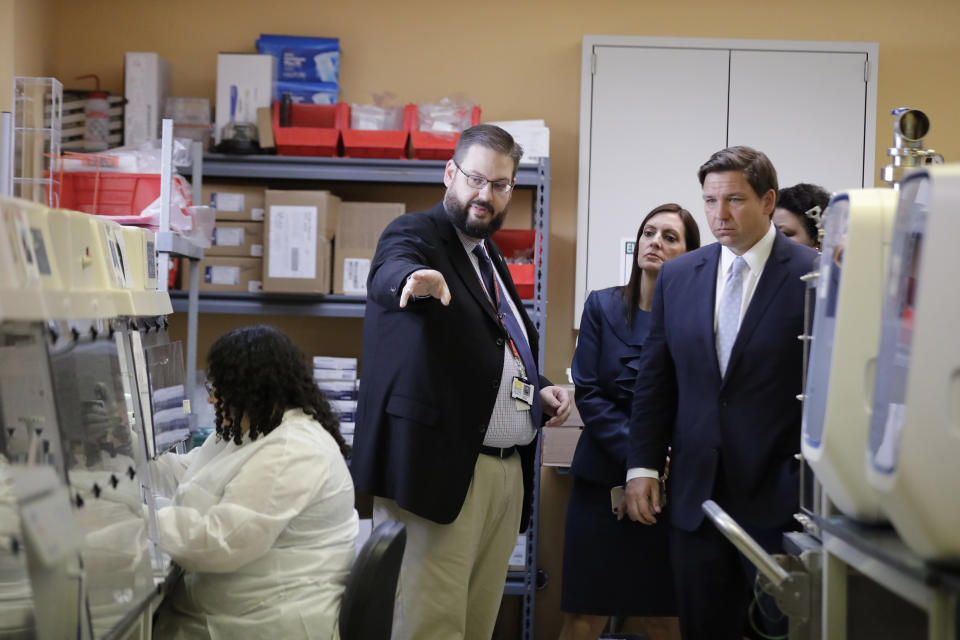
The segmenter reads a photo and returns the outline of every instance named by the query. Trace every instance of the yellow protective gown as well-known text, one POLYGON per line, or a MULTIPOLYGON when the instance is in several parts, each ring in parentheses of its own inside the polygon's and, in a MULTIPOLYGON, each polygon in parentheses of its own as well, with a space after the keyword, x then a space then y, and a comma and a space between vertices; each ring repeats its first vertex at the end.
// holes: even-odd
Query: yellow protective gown
POLYGON ((339 637, 337 623, 342 593, 354 558, 358 522, 350 473, 333 437, 300 409, 285 411, 281 424, 267 435, 238 446, 211 435, 201 447, 184 456, 163 455, 153 469, 157 485, 179 480, 171 505, 156 511, 160 546, 185 570, 184 576, 163 603, 154 632, 156 638, 206 638, 234 640, 272 638, 326 640, 339 637))

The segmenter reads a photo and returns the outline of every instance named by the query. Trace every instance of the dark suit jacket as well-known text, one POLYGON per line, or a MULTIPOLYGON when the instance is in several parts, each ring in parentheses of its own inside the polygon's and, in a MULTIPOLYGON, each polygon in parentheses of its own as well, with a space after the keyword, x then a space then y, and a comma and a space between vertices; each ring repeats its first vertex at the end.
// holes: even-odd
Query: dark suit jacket
POLYGON ((648 329, 649 313, 637 309, 631 326, 626 325, 624 303, 618 286, 591 292, 584 305, 577 345, 572 364, 576 404, 585 426, 577 445, 570 470, 580 478, 611 487, 624 484, 629 444, 629 422, 635 378, 637 374, 642 344, 648 329))
POLYGON ((811 270, 816 251, 791 241, 777 230, 772 250, 742 321, 724 379, 720 376, 713 329, 716 281, 721 245, 712 244, 664 263, 655 286, 650 329, 645 342, 633 402, 629 466, 662 469, 667 446, 672 444, 669 500, 673 525, 687 531, 696 530, 703 518, 701 503, 712 497, 745 527, 767 529, 788 526, 798 506, 798 463, 794 458, 800 444, 801 406, 796 397, 802 386, 802 346, 797 337, 802 334, 805 284, 799 278, 811 270))
MULTIPOLYGON (((494 406, 502 374, 506 334, 444 209, 440 203, 429 211, 404 215, 391 222, 380 238, 368 279, 359 401, 351 470, 357 490, 396 501, 400 507, 438 523, 451 523, 461 510, 494 406), (451 293, 451 304, 445 308, 437 299, 410 300, 405 309, 399 309, 399 296, 407 275, 418 269, 436 269, 443 274, 451 293)), ((538 353, 538 332, 523 308, 500 251, 488 241, 491 258, 523 320, 533 354, 538 353)), ((524 511, 520 531, 526 529, 533 498, 533 466, 537 439, 520 449, 524 481, 524 511)), ((550 383, 541 377, 542 387, 550 383)))

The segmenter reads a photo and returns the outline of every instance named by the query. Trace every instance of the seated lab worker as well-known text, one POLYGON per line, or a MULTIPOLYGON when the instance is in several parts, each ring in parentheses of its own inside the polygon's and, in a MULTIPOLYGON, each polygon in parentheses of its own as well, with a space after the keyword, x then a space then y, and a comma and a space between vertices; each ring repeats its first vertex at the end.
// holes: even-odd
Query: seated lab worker
POLYGON ((159 609, 153 636, 160 638, 226 638, 233 640, 269 638, 330 640, 339 637, 337 624, 341 598, 353 560, 358 524, 352 480, 344 459, 350 453, 329 405, 315 384, 303 354, 286 335, 269 326, 239 328, 216 339, 207 356, 208 393, 215 408, 216 430, 201 446, 185 455, 164 454, 154 463, 154 481, 172 490, 172 503, 157 510, 159 544, 185 572, 159 609))

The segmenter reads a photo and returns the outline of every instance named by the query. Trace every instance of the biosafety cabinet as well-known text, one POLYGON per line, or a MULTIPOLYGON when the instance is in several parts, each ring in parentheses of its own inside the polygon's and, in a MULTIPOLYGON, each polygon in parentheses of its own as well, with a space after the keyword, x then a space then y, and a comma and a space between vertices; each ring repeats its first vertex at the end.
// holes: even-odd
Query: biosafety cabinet
POLYGON ((910 174, 902 181, 886 287, 870 429, 866 451, 868 480, 878 493, 885 512, 908 547, 924 559, 960 565, 960 474, 955 472, 960 455, 960 294, 956 281, 960 259, 955 240, 960 234, 960 163, 922 169, 910 174))
POLYGON ((892 227, 897 205, 897 192, 888 188, 850 190, 834 195, 824 215, 825 229, 819 273, 802 423, 802 452, 830 500, 845 515, 860 521, 877 522, 884 520, 879 495, 867 482, 864 455, 869 427, 877 365, 877 354, 892 227))
POLYGON ((168 294, 156 291, 156 241, 150 231, 124 228, 91 215, 53 209, 15 199, 0 198, 0 531, 0 637, 99 638, 139 625, 149 635, 151 605, 170 567, 151 540, 155 533, 154 502, 148 460, 189 437, 188 411, 184 403, 182 356, 166 335, 165 315, 171 311, 168 294))

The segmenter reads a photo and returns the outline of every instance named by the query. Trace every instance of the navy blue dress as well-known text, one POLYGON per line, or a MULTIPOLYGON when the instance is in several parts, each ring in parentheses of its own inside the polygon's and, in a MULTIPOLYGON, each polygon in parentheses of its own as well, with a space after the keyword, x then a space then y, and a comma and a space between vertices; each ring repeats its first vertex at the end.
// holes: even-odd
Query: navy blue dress
POLYGON ((676 610, 668 548, 669 523, 664 513, 653 526, 632 522, 626 516, 619 522, 611 511, 610 488, 625 483, 630 411, 642 345, 648 331, 649 313, 637 309, 631 327, 626 324, 623 301, 618 287, 592 291, 585 302, 577 347, 572 364, 576 404, 585 425, 571 465, 574 481, 569 500, 565 530, 561 608, 564 612, 598 615, 638 616, 673 616, 676 610))

